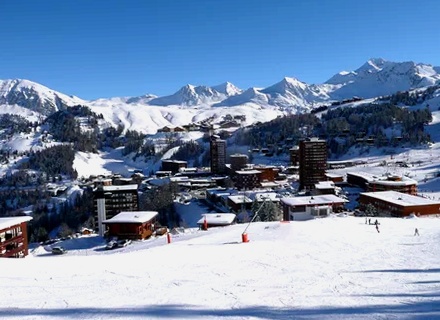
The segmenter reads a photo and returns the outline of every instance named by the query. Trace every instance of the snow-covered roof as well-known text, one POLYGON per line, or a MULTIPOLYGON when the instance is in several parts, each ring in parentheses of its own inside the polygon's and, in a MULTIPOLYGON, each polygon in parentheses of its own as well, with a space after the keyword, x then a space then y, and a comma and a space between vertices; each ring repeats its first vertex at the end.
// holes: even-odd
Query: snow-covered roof
POLYGON ((121 212, 115 216, 110 219, 104 220, 103 222, 104 224, 121 223, 143 223, 147 222, 151 220, 158 215, 158 211, 130 211, 128 212, 121 212))
POLYGON ((228 199, 232 201, 232 202, 236 204, 245 203, 251 203, 253 202, 252 199, 251 199, 245 195, 232 195, 228 196, 228 199))
POLYGON ((201 219, 197 221, 197 224, 203 224, 206 217, 206 220, 208 224, 222 225, 228 225, 232 223, 236 217, 236 215, 232 213, 211 213, 207 214, 203 214, 201 219))
POLYGON ((33 218, 29 216, 17 216, 15 217, 4 217, 0 218, 0 230, 3 229, 25 222, 32 220, 33 218))
POLYGON ((315 188, 320 190, 325 189, 334 189, 335 187, 335 185, 333 181, 321 181, 315 184, 315 188))
POLYGON ((330 178, 339 178, 344 176, 345 175, 333 173, 326 173, 325 175, 330 178))
POLYGON ((265 192, 261 193, 256 193, 254 194, 254 198, 258 201, 262 201, 267 200, 275 202, 279 202, 280 200, 280 198, 278 198, 278 194, 274 192, 265 192))
POLYGON ((258 170, 239 170, 241 171, 236 171, 236 174, 245 175, 255 174, 259 174, 262 172, 258 170))
POLYGON ((301 206, 308 205, 310 206, 327 204, 338 203, 343 203, 348 202, 348 201, 342 198, 338 197, 334 195, 317 195, 315 196, 309 196, 293 197, 289 197, 283 198, 282 197, 281 202, 289 206, 301 206))
POLYGON ((119 191, 132 190, 136 190, 138 189, 138 185, 136 184, 132 184, 128 185, 119 185, 103 186, 103 191, 119 191))
POLYGON ((360 194, 367 196, 380 200, 388 202, 401 206, 409 206, 430 205, 440 205, 440 201, 435 201, 425 198, 404 193, 393 191, 379 191, 377 192, 366 192, 360 194))
POLYGON ((272 188, 277 187, 280 185, 274 182, 268 181, 266 181, 268 182, 264 181, 260 183, 261 186, 265 188, 272 188))
POLYGON ((406 186, 411 185, 417 185, 417 181, 405 176, 401 176, 395 177, 399 179, 400 180, 395 180, 389 179, 393 177, 391 176, 378 176, 365 172, 347 172, 347 175, 350 175, 359 177, 365 180, 369 183, 371 183, 383 185, 406 186))

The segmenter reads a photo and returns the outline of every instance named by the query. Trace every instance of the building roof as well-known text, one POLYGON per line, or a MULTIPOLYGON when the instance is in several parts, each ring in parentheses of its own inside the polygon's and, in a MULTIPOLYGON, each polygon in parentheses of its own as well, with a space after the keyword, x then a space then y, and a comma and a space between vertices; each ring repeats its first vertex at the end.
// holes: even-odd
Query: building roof
POLYGON ((121 191, 136 190, 138 189, 138 185, 136 184, 131 184, 129 185, 118 185, 104 186, 102 187, 104 192, 107 191, 121 191))
POLYGON ((335 185, 333 181, 319 181, 319 182, 315 184, 315 189, 321 190, 330 189, 334 189, 335 187, 335 185))
POLYGON ((337 203, 343 203, 348 202, 348 201, 342 198, 338 197, 334 195, 317 195, 315 196, 309 196, 293 197, 289 197, 283 198, 282 197, 281 202, 289 206, 304 206, 306 205, 311 206, 328 204, 337 203))
POLYGON ((32 217, 28 216, 17 216, 15 217, 4 217, 0 218, 0 230, 3 229, 19 224, 23 222, 27 222, 33 219, 32 217))
POLYGON ((279 184, 274 182, 268 181, 262 181, 264 182, 260 182, 261 187, 266 188, 272 188, 279 187, 279 184))
POLYGON ((329 177, 330 178, 342 178, 345 176, 341 174, 331 173, 326 172, 325 176, 329 177))
POLYGON ((255 199, 258 201, 262 201, 267 200, 274 202, 279 202, 280 200, 277 193, 275 192, 262 192, 258 193, 255 193, 253 197, 255 199))
POLYGON ((362 178, 371 184, 389 185, 396 186, 400 186, 417 185, 417 181, 405 176, 398 176, 402 180, 395 181, 397 180, 391 180, 389 179, 393 176, 378 176, 370 174, 366 172, 347 172, 347 175, 350 175, 362 178))
POLYGON ((207 214, 203 214, 200 220, 197 221, 197 224, 203 224, 206 217, 206 220, 208 224, 222 225, 228 225, 232 224, 236 217, 236 215, 232 213, 211 213, 207 214))
POLYGON ((158 211, 130 211, 126 212, 121 212, 110 219, 104 220, 103 222, 104 224, 123 223, 143 223, 147 222, 151 220, 158 215, 158 211))
POLYGON ((262 172, 258 170, 239 170, 241 171, 236 171, 236 174, 244 175, 248 174, 248 175, 252 174, 256 175, 254 174, 259 174, 262 172))
POLYGON ((227 198, 236 204, 247 203, 251 203, 253 202, 252 199, 251 199, 245 195, 231 195, 227 198))
POLYGON ((379 191, 377 192, 366 192, 361 194, 372 198, 384 201, 395 204, 401 206, 411 206, 432 205, 440 205, 440 201, 435 201, 425 198, 404 193, 393 191, 379 191))

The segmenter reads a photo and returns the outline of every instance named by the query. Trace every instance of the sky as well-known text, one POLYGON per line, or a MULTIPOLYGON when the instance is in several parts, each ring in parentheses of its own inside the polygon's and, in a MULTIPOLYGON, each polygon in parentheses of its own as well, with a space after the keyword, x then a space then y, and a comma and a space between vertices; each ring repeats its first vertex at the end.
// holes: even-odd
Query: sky
POLYGON ((413 61, 440 65, 437 19, 440 3, 435 0, 425 0, 422 4, 408 0, 384 1, 380 0, 362 1, 338 0, 330 1, 308 0, 289 1, 233 0, 204 0, 182 1, 160 0, 142 1, 88 0, 49 0, 33 1, 0 1, 0 80, 22 78, 37 82, 64 93, 86 99, 122 96, 138 96, 149 93, 161 96, 171 94, 186 84, 213 86, 228 81, 243 89, 251 87, 267 87, 287 76, 309 83, 323 83, 337 72, 359 68, 368 58, 379 57, 393 61, 413 61))

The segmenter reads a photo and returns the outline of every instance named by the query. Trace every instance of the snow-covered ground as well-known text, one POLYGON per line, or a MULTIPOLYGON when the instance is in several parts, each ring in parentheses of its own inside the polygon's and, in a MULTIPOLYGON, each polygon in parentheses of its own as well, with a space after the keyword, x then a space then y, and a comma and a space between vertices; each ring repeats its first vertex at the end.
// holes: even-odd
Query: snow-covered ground
POLYGON ((192 229, 186 233, 173 236, 171 244, 167 244, 165 236, 150 240, 136 242, 125 248, 105 252, 103 239, 95 236, 69 240, 64 243, 69 252, 61 256, 54 256, 40 246, 24 259, 2 259, 0 289, 1 295, 0 318, 13 319, 133 319, 137 318, 156 319, 436 319, 440 317, 440 257, 440 218, 379 218, 380 234, 362 218, 333 216, 311 221, 284 223, 252 223, 247 231, 250 242, 243 244, 241 236, 246 224, 200 231, 192 229), (415 227, 419 230, 421 236, 414 236, 415 227))

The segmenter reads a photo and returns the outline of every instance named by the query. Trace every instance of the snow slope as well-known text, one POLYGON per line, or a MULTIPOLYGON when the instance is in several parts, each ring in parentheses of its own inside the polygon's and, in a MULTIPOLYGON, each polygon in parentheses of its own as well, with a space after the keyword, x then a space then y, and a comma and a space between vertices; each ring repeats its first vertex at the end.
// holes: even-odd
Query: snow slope
POLYGON ((172 244, 166 244, 165 237, 135 243, 125 248, 105 252, 99 237, 70 240, 64 244, 70 251, 64 256, 53 256, 42 247, 35 249, 34 253, 24 259, 5 259, 1 261, 3 271, 0 286, 2 297, 0 317, 7 319, 52 319, 56 318, 79 319, 347 319, 434 319, 440 317, 439 280, 440 218, 380 219, 380 234, 371 226, 365 224, 363 218, 332 216, 311 221, 284 223, 252 223, 248 229, 249 243, 241 243, 241 237, 245 224, 174 235, 172 244), (421 231, 419 237, 413 235, 416 227, 421 231))

